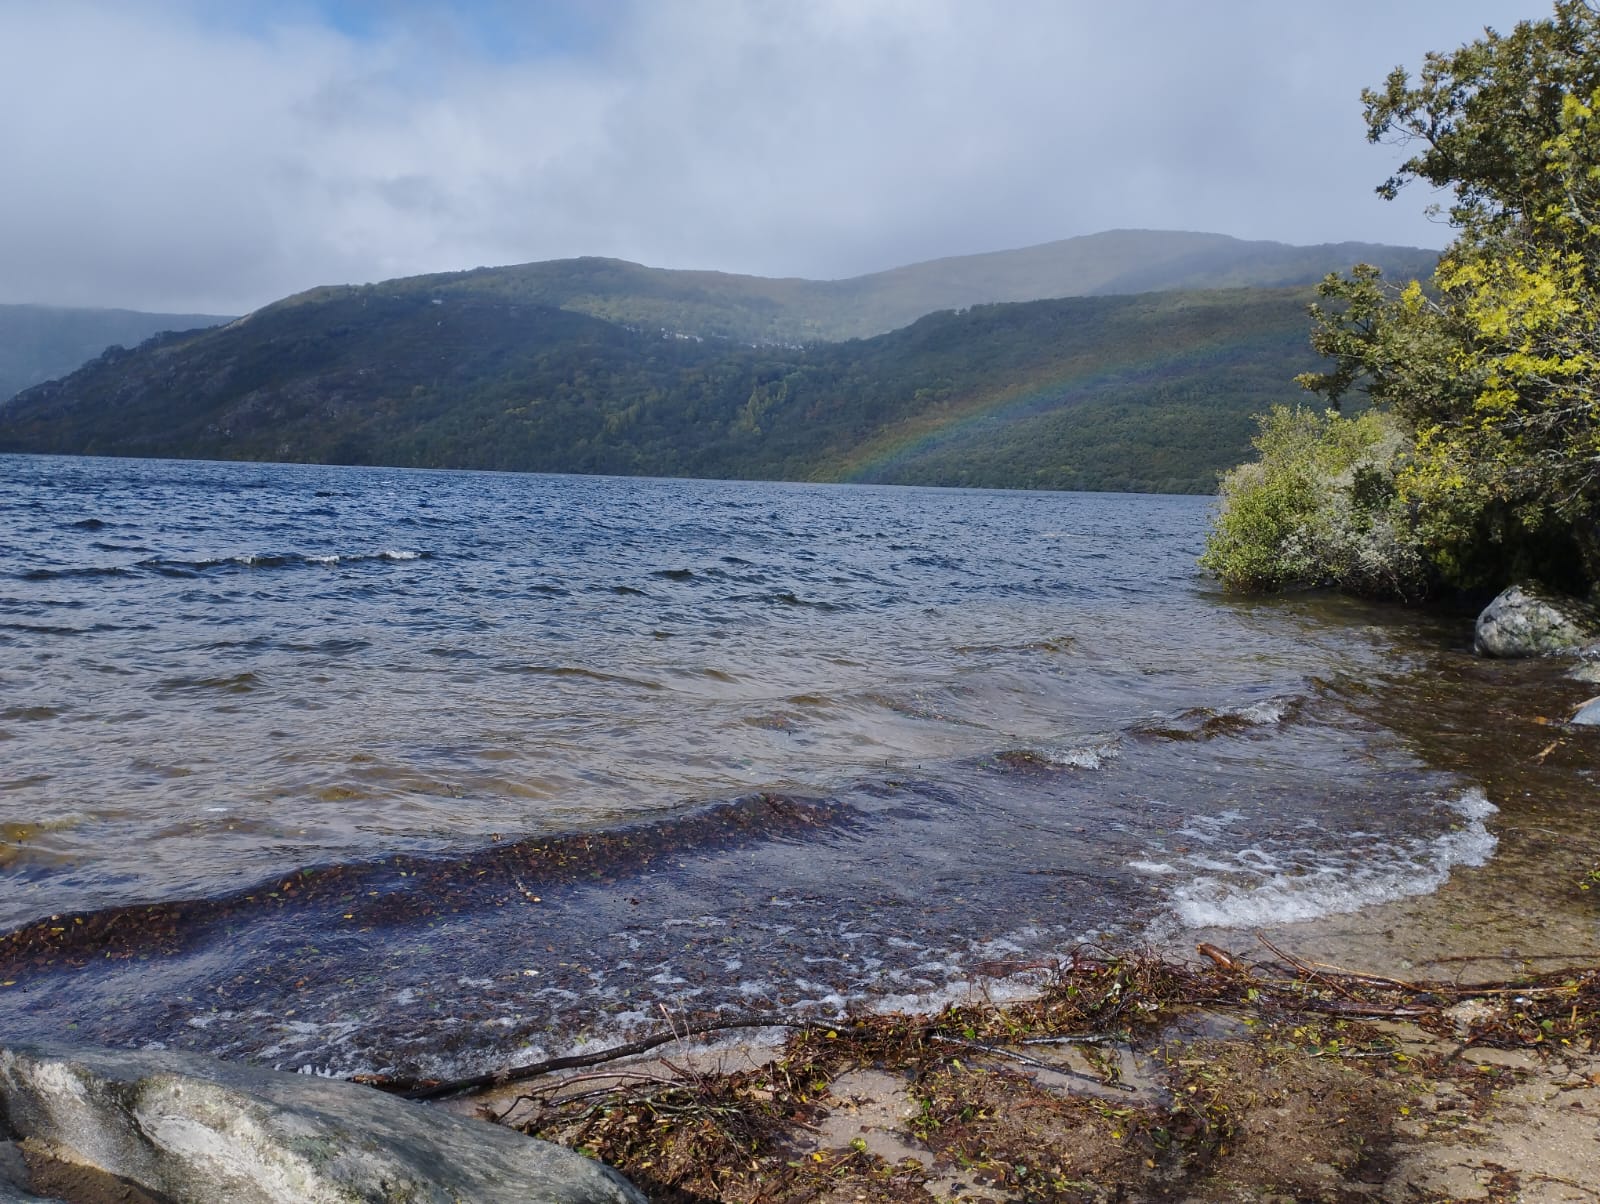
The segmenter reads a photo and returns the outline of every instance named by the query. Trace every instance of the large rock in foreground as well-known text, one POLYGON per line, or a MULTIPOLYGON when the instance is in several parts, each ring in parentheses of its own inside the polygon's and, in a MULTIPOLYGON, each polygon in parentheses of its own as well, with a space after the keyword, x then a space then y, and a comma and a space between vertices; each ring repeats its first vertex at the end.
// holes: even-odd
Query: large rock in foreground
POLYGON ((0 1049, 0 1128, 61 1160, 90 1164, 175 1204, 345 1204, 361 1202, 512 1204, 645 1204, 645 1198, 614 1171, 564 1148, 339 1081, 273 1072, 177 1052, 128 1052, 75 1047, 15 1046, 0 1049))
POLYGON ((1580 654, 1600 640, 1600 618, 1592 608, 1576 599, 1552 593, 1532 584, 1525 583, 1512 586, 1498 595, 1480 615, 1476 622, 1474 646, 1478 654, 1495 657, 1523 657, 1580 654))

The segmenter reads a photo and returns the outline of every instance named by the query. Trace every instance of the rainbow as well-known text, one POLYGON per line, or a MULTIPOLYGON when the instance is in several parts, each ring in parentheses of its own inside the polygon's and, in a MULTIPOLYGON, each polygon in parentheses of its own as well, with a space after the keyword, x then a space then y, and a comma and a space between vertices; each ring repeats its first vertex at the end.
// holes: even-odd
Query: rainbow
POLYGON ((1054 362, 1039 366, 1023 379, 996 383, 933 411, 911 415, 878 431, 829 465, 823 479, 843 483, 879 480, 900 464, 908 463, 938 446, 959 441, 986 425, 1011 421, 1030 413, 1055 409, 1073 401, 1089 400, 1108 387, 1136 381, 1154 386, 1194 371, 1199 363, 1221 356, 1239 356, 1261 334, 1258 330, 1180 345, 1163 354, 1132 355, 1089 365, 1054 362))

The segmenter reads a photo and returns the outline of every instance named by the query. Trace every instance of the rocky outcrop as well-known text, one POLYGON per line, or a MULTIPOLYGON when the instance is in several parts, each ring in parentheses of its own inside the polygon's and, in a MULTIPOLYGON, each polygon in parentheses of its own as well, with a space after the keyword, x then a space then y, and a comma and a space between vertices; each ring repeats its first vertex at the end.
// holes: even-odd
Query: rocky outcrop
POLYGON ((1476 623, 1474 646, 1479 655, 1498 657, 1521 657, 1582 654, 1595 647, 1600 638, 1600 617, 1593 608, 1576 599, 1556 594, 1531 583, 1523 583, 1512 586, 1498 595, 1480 615, 1476 623))
MULTIPOLYGON (((349 1204, 365 1202, 516 1204, 645 1204, 645 1197, 610 1169, 561 1147, 339 1081, 273 1072, 178 1052, 132 1052, 73 1047, 15 1046, 0 1049, 0 1123, 32 1155, 95 1167, 172 1204, 349 1204)), ((35 1198, 0 1180, 0 1200, 35 1198)))

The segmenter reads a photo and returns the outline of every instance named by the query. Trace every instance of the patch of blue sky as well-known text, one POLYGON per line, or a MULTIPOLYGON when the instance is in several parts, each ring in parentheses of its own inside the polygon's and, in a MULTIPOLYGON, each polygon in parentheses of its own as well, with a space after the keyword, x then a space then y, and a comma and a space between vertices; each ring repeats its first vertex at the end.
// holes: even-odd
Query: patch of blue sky
POLYGON ((443 52, 501 63, 584 57, 597 53, 629 17, 630 0, 455 0, 447 5, 423 0, 247 0, 243 3, 220 6, 193 4, 193 16, 209 25, 228 28, 249 36, 268 36, 287 27, 321 27, 356 42, 383 42, 399 34, 423 35, 443 52))

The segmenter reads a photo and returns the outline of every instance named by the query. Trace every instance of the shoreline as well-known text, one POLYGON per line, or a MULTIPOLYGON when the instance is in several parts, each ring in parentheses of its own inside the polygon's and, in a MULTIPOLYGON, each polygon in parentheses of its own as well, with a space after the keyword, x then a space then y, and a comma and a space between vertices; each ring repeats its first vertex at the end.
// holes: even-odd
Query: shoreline
POLYGON ((800 1031, 779 1048, 744 1043, 701 1049, 684 1040, 667 1053, 577 1072, 557 1082, 510 1084, 440 1105, 583 1150, 616 1166, 655 1200, 1234 1200, 1537 1201, 1587 1198, 1600 1191, 1600 1165, 1592 1155, 1600 1098, 1600 971, 1528 988, 1528 998, 1488 985, 1439 999, 1428 984, 1403 984, 1310 966, 1236 960, 1212 949, 1213 965, 1148 960, 1077 964, 1029 1002, 954 1006, 936 1016, 868 1016, 800 1031), (1572 1000, 1570 1029, 1550 1018, 1572 1000), (1529 1015, 1529 998, 1543 999, 1544 1019, 1529 1015))
MULTIPOLYGON (((686 1163, 661 1178, 677 1129, 663 1122, 657 1145, 643 1145, 617 1164, 658 1199, 1091 1200, 1164 1198, 1198 1202, 1271 1198, 1405 1201, 1572 1201, 1599 1197, 1600 1054, 1577 1040, 1550 1053, 1475 1043, 1507 995, 1496 986, 1421 1017, 1297 1016, 1249 1002, 1182 1006, 1139 1034, 1053 1059, 1055 1069, 1013 1060, 1038 1054, 1039 1046, 952 1050, 914 1065, 881 1057, 845 1058, 800 1093, 804 1102, 740 1154, 715 1164, 726 1182, 710 1196, 686 1163), (1205 1149, 1156 1141, 1208 1074, 1230 1134, 1205 1149), (988 1129, 958 1119, 926 1124, 931 1089, 992 1120, 988 1129), (1128 1118, 1142 1115, 1149 1125, 1141 1158, 1129 1158, 1128 1118), (1030 1116, 1074 1117, 1042 1132, 1030 1116)), ((1330 979, 1344 973, 1437 987, 1521 982, 1567 969, 1600 984, 1600 930, 1594 897, 1578 888, 1596 858, 1582 807, 1520 791, 1505 797, 1490 826, 1499 844, 1485 865, 1456 867, 1436 891, 1338 914, 1251 930, 1191 930, 1152 951, 1172 964, 1204 967, 1196 941, 1225 950, 1257 976, 1287 973, 1273 947, 1330 979)), ((677 1041, 669 1053, 577 1073, 570 1091, 611 1092, 619 1116, 648 1089, 724 1100, 754 1089, 759 1101, 776 1097, 761 1085, 794 1058, 794 1046, 735 1040, 709 1048, 677 1041)), ((524 1082, 436 1105, 521 1126, 535 1126, 524 1082)), ((966 1002, 949 1009, 1013 1029, 1041 995, 995 1002, 975 983, 966 1002)), ((1600 1027, 1600 988, 1573 996, 1572 1019, 1591 1008, 1600 1027)), ((876 1020, 934 1026, 940 1016, 888 1013, 876 1020)))

